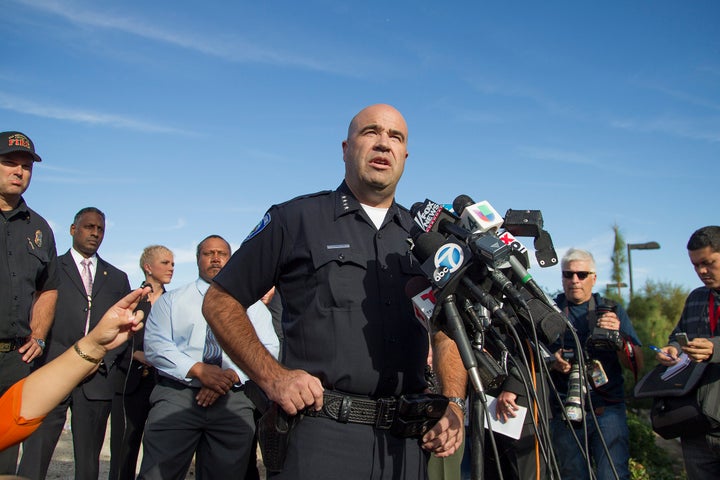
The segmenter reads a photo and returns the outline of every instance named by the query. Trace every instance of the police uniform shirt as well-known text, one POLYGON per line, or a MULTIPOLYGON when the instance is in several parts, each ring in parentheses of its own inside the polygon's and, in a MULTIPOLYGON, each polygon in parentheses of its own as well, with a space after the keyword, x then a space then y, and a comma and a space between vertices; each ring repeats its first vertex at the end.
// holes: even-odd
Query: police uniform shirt
POLYGON ((26 205, 23 198, 14 210, 0 213, 0 293, 0 339, 25 338, 31 334, 29 320, 35 292, 57 289, 59 282, 57 272, 57 258, 55 240, 52 230, 44 219, 26 205))
POLYGON ((244 306, 249 306, 276 284, 283 300, 283 363, 290 368, 299 368, 319 377, 324 387, 353 394, 375 397, 420 392, 425 388, 424 370, 428 349, 427 332, 415 318, 404 288, 409 279, 420 272, 418 262, 411 257, 408 241, 412 218, 407 210, 393 202, 380 229, 374 226, 344 182, 336 191, 305 196, 271 208, 260 223, 214 280, 244 306))

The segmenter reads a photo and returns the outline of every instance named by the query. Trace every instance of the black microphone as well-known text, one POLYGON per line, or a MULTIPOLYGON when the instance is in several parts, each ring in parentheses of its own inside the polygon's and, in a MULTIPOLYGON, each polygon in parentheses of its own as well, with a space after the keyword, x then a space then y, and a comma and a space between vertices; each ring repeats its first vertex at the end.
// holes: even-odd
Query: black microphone
MULTIPOLYGON (((423 202, 418 202, 413 205, 411 209, 411 214, 414 220, 414 229, 419 230, 419 232, 416 231, 414 237, 419 233, 437 232, 446 233, 453 233, 441 230, 441 225, 455 225, 459 219, 441 205, 428 199, 423 202)), ((459 237, 464 238, 466 234, 460 233, 459 237)))
POLYGON ((412 250, 416 257, 422 262, 424 262, 428 259, 433 257, 438 249, 447 240, 444 236, 438 232, 429 232, 417 235, 414 239, 414 245, 412 250))
POLYGON ((451 339, 456 343, 463 364, 467 371, 472 384, 477 393, 480 394, 484 392, 483 385, 478 369, 477 360, 467 335, 463 321, 455 303, 455 298, 452 294, 447 296, 443 302, 443 311, 445 318, 446 332, 451 339))
POLYGON ((461 215, 467 207, 475 203, 471 197, 467 195, 462 194, 457 196, 454 200, 452 205, 454 210, 456 214, 461 215))
POLYGON ((519 317, 527 317, 535 327, 541 340, 547 345, 552 345, 565 331, 569 324, 568 320, 563 313, 557 311, 549 306, 541 300, 533 297, 527 300, 528 312, 518 311, 519 317))
POLYGON ((542 289, 535 281, 531 275, 516 257, 510 256, 509 262, 515 275, 519 278, 521 282, 535 297, 540 299, 546 303, 550 307, 558 312, 562 312, 557 305, 542 289))
POLYGON ((512 325, 512 321, 505 311, 501 307, 494 297, 487 292, 476 285, 470 278, 464 277, 462 280, 463 285, 467 288, 474 299, 489 311, 491 315, 507 325, 512 325))
POLYGON ((487 267, 486 275, 496 286, 503 294, 507 295, 512 303, 520 308, 528 309, 524 298, 511 282, 499 269, 501 265, 507 265, 511 256, 511 251, 508 246, 494 235, 486 233, 472 235, 471 249, 475 254, 475 258, 480 258, 487 267))
POLYGON ((421 270, 438 289, 437 302, 441 303, 445 295, 453 291, 465 270, 469 267, 472 261, 472 253, 463 242, 452 236, 446 238, 439 232, 420 233, 414 241, 413 252, 421 263, 421 270))

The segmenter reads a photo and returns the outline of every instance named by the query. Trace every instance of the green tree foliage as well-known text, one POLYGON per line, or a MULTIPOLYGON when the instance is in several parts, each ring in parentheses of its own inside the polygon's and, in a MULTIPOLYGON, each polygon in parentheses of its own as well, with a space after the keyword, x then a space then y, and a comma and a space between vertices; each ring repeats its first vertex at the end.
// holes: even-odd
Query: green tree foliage
MULTIPOLYGON (((623 281, 624 278, 625 266, 627 262, 626 247, 626 243, 618 225, 614 223, 613 228, 615 241, 614 239, 613 251, 611 257, 612 266, 611 279, 616 285, 620 285, 623 281)), ((619 286, 614 288, 606 288, 605 295, 606 296, 624 305, 620 287, 619 286)))
POLYGON ((616 223, 613 227, 615 241, 614 239, 613 252, 611 258, 613 267, 611 277, 615 283, 621 283, 624 279, 625 266, 627 262, 626 243, 618 225, 616 223))
MULTIPOLYGON (((667 282, 656 282, 648 280, 641 292, 635 294, 627 310, 634 327, 643 346, 642 350, 645 360, 643 370, 638 373, 638 379, 657 365, 654 352, 649 349, 649 345, 663 346, 667 344, 669 335, 679 320, 685 301, 689 292, 681 287, 667 282)), ((649 399, 641 400, 633 399, 632 393, 635 383, 632 373, 625 369, 625 390, 629 405, 635 408, 649 408, 651 403, 649 399)))
POLYGON ((656 282, 648 280, 640 294, 636 294, 628 308, 628 313, 643 345, 652 344, 662 346, 667 344, 668 336, 679 320, 685 301, 689 292, 681 287, 667 282, 656 282))

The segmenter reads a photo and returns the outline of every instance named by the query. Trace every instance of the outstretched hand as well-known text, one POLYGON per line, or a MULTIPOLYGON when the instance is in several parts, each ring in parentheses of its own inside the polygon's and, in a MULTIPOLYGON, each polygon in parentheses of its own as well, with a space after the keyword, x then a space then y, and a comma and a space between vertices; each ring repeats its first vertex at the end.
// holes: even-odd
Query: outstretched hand
POLYGON ((127 341, 133 333, 139 331, 143 326, 143 311, 134 312, 138 304, 142 298, 150 293, 151 287, 148 286, 134 290, 108 309, 96 326, 87 334, 87 339, 108 350, 114 349, 127 341))

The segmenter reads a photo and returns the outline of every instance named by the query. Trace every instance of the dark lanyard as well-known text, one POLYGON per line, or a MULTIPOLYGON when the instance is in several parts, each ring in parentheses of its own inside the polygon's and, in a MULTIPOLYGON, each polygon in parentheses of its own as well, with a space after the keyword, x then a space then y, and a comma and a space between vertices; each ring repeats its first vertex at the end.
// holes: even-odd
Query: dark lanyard
POLYGON ((711 334, 714 336, 720 314, 720 304, 716 310, 715 305, 714 296, 712 291, 710 291, 709 296, 709 319, 711 334))

